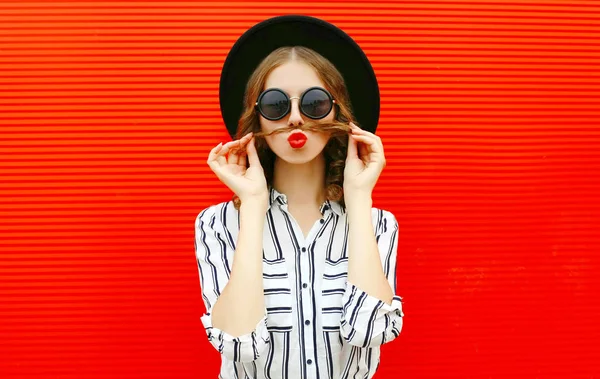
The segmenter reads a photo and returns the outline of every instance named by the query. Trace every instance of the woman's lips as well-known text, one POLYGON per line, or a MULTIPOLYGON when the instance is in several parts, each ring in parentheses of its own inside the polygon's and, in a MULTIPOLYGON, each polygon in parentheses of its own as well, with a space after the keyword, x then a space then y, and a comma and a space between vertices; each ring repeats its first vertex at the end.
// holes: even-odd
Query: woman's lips
POLYGON ((291 147, 296 149, 299 148, 303 147, 307 140, 307 136, 302 132, 296 132, 291 134, 288 138, 288 141, 291 147))

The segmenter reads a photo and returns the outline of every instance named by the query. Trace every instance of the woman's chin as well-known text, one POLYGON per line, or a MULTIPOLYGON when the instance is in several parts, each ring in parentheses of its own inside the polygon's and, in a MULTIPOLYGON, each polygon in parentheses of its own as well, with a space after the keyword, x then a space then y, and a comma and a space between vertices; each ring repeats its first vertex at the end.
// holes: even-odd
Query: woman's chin
POLYGON ((290 149, 280 154, 276 154, 278 158, 285 162, 289 164, 299 165, 308 163, 314 160, 320 153, 312 150, 304 149, 291 149, 290 149))

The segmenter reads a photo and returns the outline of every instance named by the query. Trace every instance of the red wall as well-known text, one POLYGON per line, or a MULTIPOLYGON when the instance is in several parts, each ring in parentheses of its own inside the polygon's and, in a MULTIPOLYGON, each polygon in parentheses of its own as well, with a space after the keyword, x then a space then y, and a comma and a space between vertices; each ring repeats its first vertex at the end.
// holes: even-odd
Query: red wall
POLYGON ((0 12, 0 378, 217 378, 218 354, 209 344, 199 319, 203 311, 194 252, 194 220, 200 209, 231 196, 205 164, 208 149, 227 138, 218 107, 219 74, 226 54, 238 36, 250 26, 270 16, 297 12, 320 17, 341 27, 361 45, 372 62, 380 83, 382 107, 379 129, 389 162, 377 187, 374 204, 396 214, 401 228, 398 265, 398 289, 405 302, 405 324, 400 338, 385 347, 378 378, 591 378, 600 376, 600 352, 598 250, 600 246, 600 1, 422 1, 411 2, 336 1, 298 2, 1 2, 0 12))

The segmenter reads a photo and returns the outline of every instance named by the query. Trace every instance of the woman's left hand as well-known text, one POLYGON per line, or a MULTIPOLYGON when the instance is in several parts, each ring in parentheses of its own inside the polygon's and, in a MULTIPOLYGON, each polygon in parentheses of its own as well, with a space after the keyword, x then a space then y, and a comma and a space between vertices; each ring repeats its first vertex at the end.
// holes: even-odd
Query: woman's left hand
POLYGON ((364 194, 370 195, 386 163, 383 146, 381 138, 370 132, 361 129, 353 123, 349 123, 353 133, 349 136, 347 158, 345 164, 343 188, 345 195, 364 194))

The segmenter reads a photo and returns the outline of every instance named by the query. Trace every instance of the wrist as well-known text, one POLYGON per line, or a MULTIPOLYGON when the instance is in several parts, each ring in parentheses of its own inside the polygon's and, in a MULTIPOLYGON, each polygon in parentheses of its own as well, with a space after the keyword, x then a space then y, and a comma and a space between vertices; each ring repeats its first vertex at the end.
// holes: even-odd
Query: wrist
POLYGON ((344 200, 348 212, 351 212, 363 210, 371 210, 373 202, 370 194, 352 194, 346 198, 346 194, 344 200))
POLYGON ((241 199, 240 210, 246 212, 266 214, 266 212, 269 206, 269 199, 268 195, 264 196, 257 196, 249 198, 241 199))

